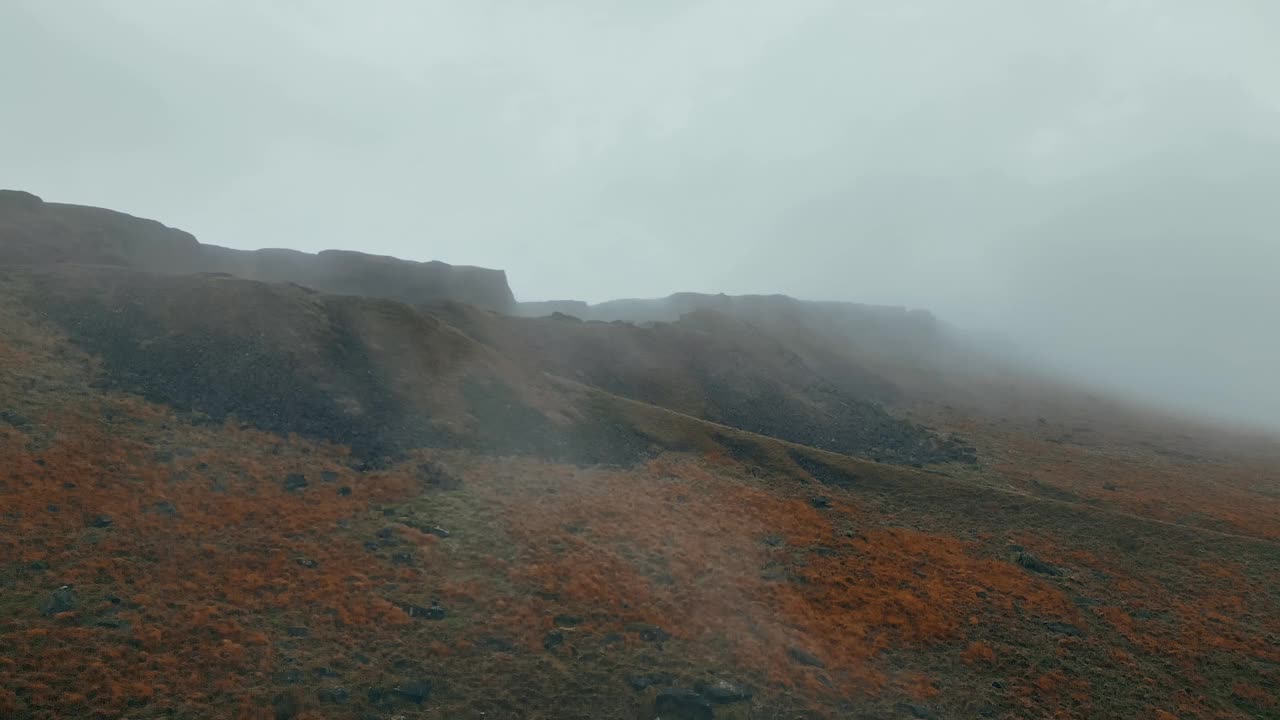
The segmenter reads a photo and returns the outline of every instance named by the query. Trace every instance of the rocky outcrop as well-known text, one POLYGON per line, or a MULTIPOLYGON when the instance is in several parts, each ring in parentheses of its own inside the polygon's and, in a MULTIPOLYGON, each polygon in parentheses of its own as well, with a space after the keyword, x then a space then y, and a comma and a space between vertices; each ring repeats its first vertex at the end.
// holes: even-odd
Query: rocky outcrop
POLYGON ((457 301, 508 313, 516 306, 504 271, 435 262, 417 262, 350 251, 329 250, 314 254, 285 249, 239 250, 199 243, 190 233, 165 226, 158 222, 100 208, 44 202, 33 194, 17 191, 0 191, 0 263, 37 265, 64 263, 119 266, 164 273, 224 273, 265 282, 291 282, 328 293, 391 299, 415 305, 441 300, 457 301))

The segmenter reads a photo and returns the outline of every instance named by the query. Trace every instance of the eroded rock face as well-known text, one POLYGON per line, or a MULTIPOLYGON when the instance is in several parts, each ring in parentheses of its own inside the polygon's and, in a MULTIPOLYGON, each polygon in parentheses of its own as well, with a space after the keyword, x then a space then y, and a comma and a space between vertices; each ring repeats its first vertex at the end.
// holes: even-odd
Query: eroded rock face
POLYGON ((326 293, 356 295, 395 300, 413 305, 443 300, 455 301, 504 312, 512 311, 516 304, 503 271, 436 262, 417 262, 350 251, 329 250, 314 254, 285 249, 239 250, 199 243, 190 233, 150 220, 100 208, 45 202, 36 196, 22 191, 0 190, 0 263, 29 264, 67 263, 120 266, 161 273, 222 273, 267 282, 290 282, 326 293))

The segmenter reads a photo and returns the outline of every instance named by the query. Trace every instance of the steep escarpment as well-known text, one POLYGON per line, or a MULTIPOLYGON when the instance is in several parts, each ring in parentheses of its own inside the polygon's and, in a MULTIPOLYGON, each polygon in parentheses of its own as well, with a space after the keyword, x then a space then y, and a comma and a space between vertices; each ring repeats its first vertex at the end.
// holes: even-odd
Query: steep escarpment
POLYGON ((515 304, 504 271, 465 266, 453 266, 436 261, 422 263, 350 251, 331 250, 313 254, 284 249, 240 250, 199 243, 192 234, 156 222, 101 208, 45 202, 30 193, 0 190, 0 263, 34 264, 65 263, 120 266, 161 273, 223 273, 270 282, 291 282, 330 293, 385 298, 413 304, 449 299, 499 311, 507 311, 515 304))

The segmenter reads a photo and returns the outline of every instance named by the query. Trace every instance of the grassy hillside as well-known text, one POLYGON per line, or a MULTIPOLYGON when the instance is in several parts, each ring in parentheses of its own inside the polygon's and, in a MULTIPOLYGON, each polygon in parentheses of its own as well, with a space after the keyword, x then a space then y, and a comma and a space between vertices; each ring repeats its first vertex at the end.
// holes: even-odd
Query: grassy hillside
POLYGON ((880 463, 753 432, 732 413, 734 388, 753 398, 753 383, 771 383, 782 398, 753 412, 834 413, 831 406, 781 348, 717 316, 656 328, 506 319, 456 306, 423 309, 213 276, 153 276, 117 269, 0 270, 0 714, 5 717, 526 718, 851 718, 1054 717, 1251 718, 1280 716, 1280 554, 1275 507, 1277 463, 1227 446, 1187 455, 1100 430, 1066 437, 1058 426, 919 405, 936 430, 901 420, 870 399, 846 416, 850 425, 883 423, 919 439, 959 433, 977 448, 976 462, 880 463), (704 374, 725 367, 720 390, 704 374))

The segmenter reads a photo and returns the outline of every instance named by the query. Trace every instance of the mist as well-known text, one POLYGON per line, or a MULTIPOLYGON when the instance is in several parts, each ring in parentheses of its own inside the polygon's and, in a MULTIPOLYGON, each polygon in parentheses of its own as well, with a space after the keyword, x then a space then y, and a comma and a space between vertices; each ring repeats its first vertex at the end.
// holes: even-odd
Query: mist
POLYGON ((48 199, 114 208, 190 230, 204 242, 239 248, 345 249, 505 269, 519 300, 655 297, 678 291, 767 293, 925 308, 957 326, 999 333, 1058 371, 1200 415, 1280 427, 1280 334, 1273 329, 1280 306, 1280 7, 1270 2, 944 0, 909 2, 556 2, 539 9, 511 4, 382 2, 371 8, 334 3, 18 1, 0 6, 0 187, 27 189, 48 199))

